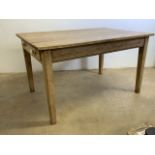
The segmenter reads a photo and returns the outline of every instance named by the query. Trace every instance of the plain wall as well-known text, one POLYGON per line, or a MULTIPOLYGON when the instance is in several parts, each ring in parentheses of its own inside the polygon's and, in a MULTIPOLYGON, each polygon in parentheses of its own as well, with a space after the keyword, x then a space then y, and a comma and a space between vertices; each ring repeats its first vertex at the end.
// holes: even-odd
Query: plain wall
MULTIPOLYGON (((19 20, 13 19, 15 20, 0 20, 0 73, 9 72, 25 72, 25 67, 23 55, 20 40, 14 34, 21 32, 44 31, 58 30, 67 29, 89 28, 102 27, 106 27, 117 28, 136 31, 152 32, 155 33, 155 20, 111 20, 106 20, 102 19, 98 20, 63 20, 46 20, 42 19, 36 20, 19 20)), ((105 56, 105 63, 104 68, 116 68, 135 67, 137 64, 137 49, 131 49, 133 50, 128 50, 124 52, 115 53, 107 54, 105 56)), ((54 64, 54 70, 64 70, 85 69, 94 69, 98 68, 98 59, 97 55, 92 57, 79 59, 54 64)), ((148 52, 146 62, 146 67, 153 67, 155 64, 155 37, 151 37, 149 43, 148 52)), ((37 71, 42 69, 40 64, 36 60, 32 59, 33 63, 33 71, 37 71)))

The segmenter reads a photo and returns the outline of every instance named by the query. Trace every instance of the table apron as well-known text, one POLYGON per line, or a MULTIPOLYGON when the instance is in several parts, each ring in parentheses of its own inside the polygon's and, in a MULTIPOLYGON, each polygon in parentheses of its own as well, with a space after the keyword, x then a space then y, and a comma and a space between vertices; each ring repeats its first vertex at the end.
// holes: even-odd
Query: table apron
POLYGON ((41 62, 41 58, 39 50, 35 49, 35 48, 28 44, 23 41, 22 40, 22 45, 23 49, 29 53, 29 54, 35 58, 40 62, 41 62))
POLYGON ((139 38, 137 39, 132 39, 110 42, 102 43, 98 44, 86 45, 73 47, 65 48, 61 49, 51 50, 52 61, 55 62, 56 62, 73 59, 90 56, 96 55, 104 53, 109 53, 123 50, 135 48, 143 47, 145 42, 145 38, 139 38))

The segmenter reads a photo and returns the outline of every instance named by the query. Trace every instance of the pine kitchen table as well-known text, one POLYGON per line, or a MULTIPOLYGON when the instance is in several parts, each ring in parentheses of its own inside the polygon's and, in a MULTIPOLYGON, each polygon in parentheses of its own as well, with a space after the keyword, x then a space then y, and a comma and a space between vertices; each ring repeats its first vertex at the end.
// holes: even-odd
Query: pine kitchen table
POLYGON ((145 60, 147 49, 148 41, 149 37, 154 34, 149 33, 137 32, 105 28, 96 28, 92 29, 88 29, 72 30, 60 31, 42 32, 22 33, 18 33, 17 36, 21 39, 24 55, 27 72, 28 79, 30 90, 30 92, 35 92, 34 85, 32 68, 31 59, 31 55, 42 64, 47 96, 48 105, 49 109, 50 119, 51 124, 56 124, 56 107, 54 85, 52 64, 55 63, 72 59, 97 55, 99 56, 99 74, 102 74, 103 70, 104 54, 128 49, 137 48, 139 49, 138 60, 136 81, 135 90, 136 93, 140 93, 145 60))

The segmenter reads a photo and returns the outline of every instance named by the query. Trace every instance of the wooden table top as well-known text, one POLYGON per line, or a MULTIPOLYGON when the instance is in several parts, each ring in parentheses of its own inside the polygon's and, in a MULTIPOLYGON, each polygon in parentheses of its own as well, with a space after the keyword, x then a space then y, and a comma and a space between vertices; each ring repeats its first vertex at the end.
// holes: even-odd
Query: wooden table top
POLYGON ((112 41, 128 39, 133 39, 135 38, 146 37, 154 34, 150 33, 137 32, 121 30, 116 29, 102 28, 95 28, 93 29, 88 29, 70 30, 60 31, 42 32, 22 33, 18 33, 17 36, 21 39, 39 50, 45 50, 62 48, 67 47, 77 46, 91 44, 98 43, 102 43, 112 41))

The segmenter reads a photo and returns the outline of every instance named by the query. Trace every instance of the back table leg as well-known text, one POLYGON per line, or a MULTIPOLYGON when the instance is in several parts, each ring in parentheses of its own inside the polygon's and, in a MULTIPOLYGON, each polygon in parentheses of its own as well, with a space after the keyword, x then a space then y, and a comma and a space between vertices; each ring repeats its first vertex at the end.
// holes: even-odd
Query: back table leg
POLYGON ((56 112, 55 99, 54 84, 53 76, 52 63, 51 55, 50 51, 44 51, 46 52, 42 52, 41 55, 42 64, 43 68, 45 83, 47 96, 49 109, 50 119, 51 124, 55 124, 56 122, 56 112))
POLYGON ((146 55, 148 43, 148 37, 147 39, 146 37, 144 46, 139 49, 138 58, 137 72, 136 79, 135 91, 136 93, 140 93, 141 89, 142 80, 144 69, 146 55))
POLYGON ((25 50, 23 49, 24 56, 25 60, 25 62, 27 73, 28 80, 29 84, 30 92, 34 92, 35 90, 34 86, 33 73, 32 68, 31 57, 29 53, 25 50))
POLYGON ((104 54, 99 54, 99 74, 102 75, 103 73, 103 68, 104 58, 104 54))

